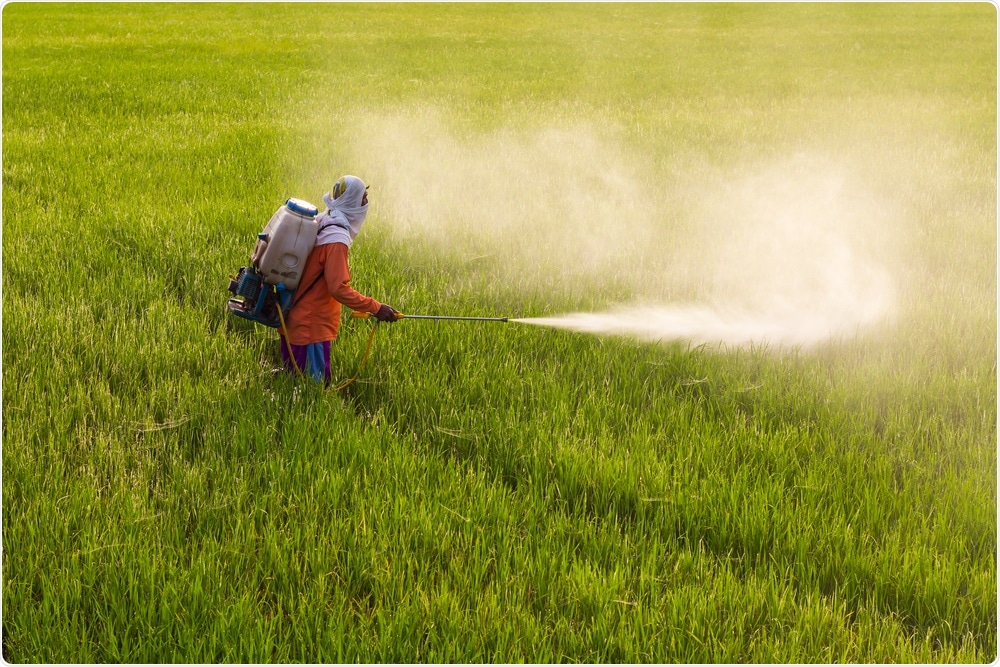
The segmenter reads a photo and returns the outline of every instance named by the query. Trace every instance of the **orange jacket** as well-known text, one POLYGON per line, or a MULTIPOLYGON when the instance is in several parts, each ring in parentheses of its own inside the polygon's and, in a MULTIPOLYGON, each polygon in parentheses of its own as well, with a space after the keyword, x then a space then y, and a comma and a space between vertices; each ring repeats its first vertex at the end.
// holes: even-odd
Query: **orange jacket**
POLYGON ((289 341, 294 345, 304 345, 336 339, 340 323, 342 304, 353 310, 375 314, 382 305, 374 299, 363 295, 350 286, 350 276, 348 264, 348 247, 342 243, 331 243, 314 247, 307 259, 294 304, 286 318, 289 341), (323 275, 317 280, 322 270, 323 275))

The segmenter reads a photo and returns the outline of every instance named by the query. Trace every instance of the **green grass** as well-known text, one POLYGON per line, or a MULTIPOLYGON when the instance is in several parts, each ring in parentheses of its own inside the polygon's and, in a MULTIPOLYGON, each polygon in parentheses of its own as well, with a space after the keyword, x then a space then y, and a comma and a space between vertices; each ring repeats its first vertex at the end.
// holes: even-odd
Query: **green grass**
MULTIPOLYGON (((10 4, 3 8, 3 658, 10 662, 991 662, 997 647, 996 516, 996 13, 992 5, 108 5, 10 4), (728 172, 818 146, 860 165, 858 175, 900 212, 891 264, 901 284, 898 320, 807 352, 647 344, 518 326, 406 322, 381 329, 362 378, 340 397, 269 372, 278 355, 272 332, 233 320, 224 312, 226 278, 245 262, 253 237, 287 195, 317 199, 337 174, 377 163, 348 131, 368 118, 434 108, 458 141, 548 127, 603 126, 662 183, 728 172)), ((375 195, 370 221, 351 258, 356 287, 405 310, 531 316, 608 306, 621 294, 548 281, 497 282, 491 263, 462 263, 428 243, 391 234, 392 214, 375 195)), ((346 322, 334 353, 335 376, 353 374, 367 337, 364 324, 346 322)), ((680 201, 653 189, 658 207, 680 201)))

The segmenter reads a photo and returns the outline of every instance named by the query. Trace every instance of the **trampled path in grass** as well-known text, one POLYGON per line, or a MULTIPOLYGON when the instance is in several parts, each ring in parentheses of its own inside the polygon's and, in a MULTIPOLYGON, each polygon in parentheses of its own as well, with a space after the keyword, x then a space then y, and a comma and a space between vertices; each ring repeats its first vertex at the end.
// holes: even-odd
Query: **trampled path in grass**
MULTIPOLYGON (((990 5, 14 5, 3 8, 3 657, 10 662, 985 662, 996 658, 996 16, 990 5), (317 200, 344 170, 372 182, 372 213, 350 259, 356 287, 407 312, 524 317, 607 311, 624 304, 800 304, 836 284, 810 268, 849 247, 847 287, 866 297, 884 274, 893 308, 810 347, 659 342, 498 323, 403 321, 377 330, 373 354, 360 380, 339 396, 269 372, 278 361, 274 334, 225 315, 227 277, 246 261, 254 236, 286 196, 317 200), (786 208, 813 226, 804 246, 753 233, 786 208)), ((346 320, 334 354, 335 375, 355 371, 370 325, 346 320)))

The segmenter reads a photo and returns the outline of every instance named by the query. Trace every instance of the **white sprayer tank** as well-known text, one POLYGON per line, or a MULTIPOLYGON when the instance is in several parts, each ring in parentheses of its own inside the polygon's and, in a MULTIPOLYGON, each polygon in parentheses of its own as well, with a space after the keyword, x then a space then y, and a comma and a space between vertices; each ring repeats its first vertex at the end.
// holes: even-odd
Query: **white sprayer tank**
POLYGON ((317 235, 318 225, 315 219, 318 211, 313 205, 302 200, 292 198, 276 211, 261 233, 251 256, 251 263, 264 277, 265 282, 274 285, 281 283, 290 290, 297 288, 309 254, 314 246, 317 235))

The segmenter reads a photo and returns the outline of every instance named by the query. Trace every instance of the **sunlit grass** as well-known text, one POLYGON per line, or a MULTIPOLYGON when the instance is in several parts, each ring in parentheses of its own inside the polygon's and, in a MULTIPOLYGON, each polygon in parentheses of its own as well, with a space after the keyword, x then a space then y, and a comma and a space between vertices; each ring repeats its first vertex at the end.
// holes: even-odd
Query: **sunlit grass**
MULTIPOLYGON (((996 23, 991 6, 949 5, 485 5, 14 5, 3 14, 3 657, 10 662, 987 662, 996 658, 996 23), (457 137, 570 122, 607 123, 660 174, 708 173, 818 143, 866 159, 867 177, 906 213, 900 232, 901 311, 897 320, 806 352, 643 344, 512 325, 407 321, 379 329, 367 370, 341 397, 269 372, 277 360, 273 334, 225 316, 226 278, 245 261, 253 236, 286 195, 317 199, 333 174, 348 170, 359 143, 337 138, 368 110, 393 112, 423 105, 444 109, 457 137), (342 129, 315 125, 323 117, 343 119, 342 129)), ((529 315, 606 307, 617 295, 497 282, 485 262, 460 264, 394 237, 376 199, 368 229, 351 254, 356 287, 400 307, 479 315, 529 315)), ((368 325, 347 321, 335 349, 334 373, 345 378, 357 368, 368 325)))

